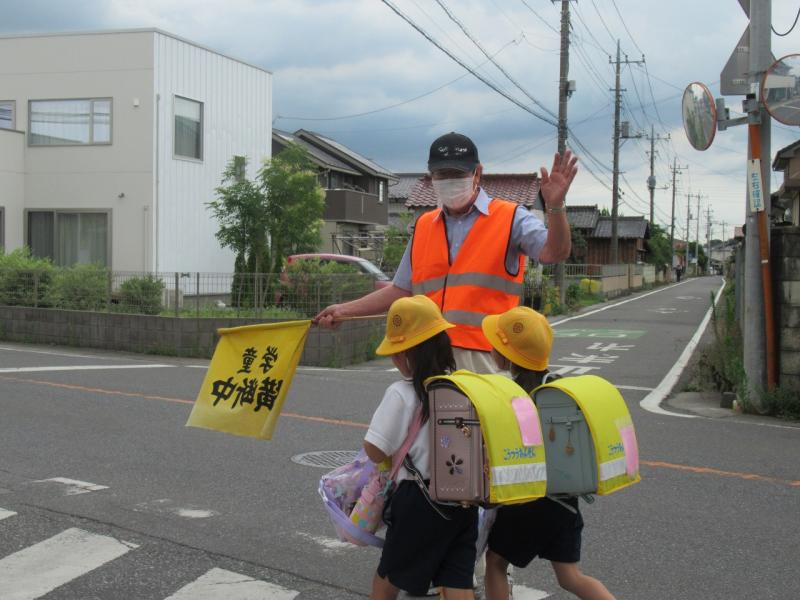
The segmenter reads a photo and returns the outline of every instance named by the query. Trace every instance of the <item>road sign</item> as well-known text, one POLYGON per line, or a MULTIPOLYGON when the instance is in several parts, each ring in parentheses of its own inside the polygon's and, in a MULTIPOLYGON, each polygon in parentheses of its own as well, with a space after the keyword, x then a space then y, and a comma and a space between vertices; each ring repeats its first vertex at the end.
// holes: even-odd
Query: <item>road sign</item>
POLYGON ((760 159, 750 159, 748 163, 747 178, 748 176, 748 194, 750 205, 750 210, 753 212, 764 211, 763 189, 760 159))
MULTIPOLYGON (((745 95, 749 93, 750 89, 748 78, 749 71, 750 29, 748 25, 722 71, 720 77, 720 92, 724 95, 745 95)), ((749 0, 740 0, 740 3, 747 2, 747 9, 744 10, 747 14, 749 7, 749 0)))

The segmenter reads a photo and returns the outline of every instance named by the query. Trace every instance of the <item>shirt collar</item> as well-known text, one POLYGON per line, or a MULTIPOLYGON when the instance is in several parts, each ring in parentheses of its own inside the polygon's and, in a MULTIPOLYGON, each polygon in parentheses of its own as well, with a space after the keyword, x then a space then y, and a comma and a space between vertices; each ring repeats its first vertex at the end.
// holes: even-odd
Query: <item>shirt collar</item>
MULTIPOLYGON (((475 209, 484 215, 489 215, 489 204, 491 200, 482 187, 479 187, 479 192, 470 210, 467 214, 469 214, 475 209)), ((438 214, 434 217, 434 221, 438 220, 444 212, 444 209, 439 209, 438 214)))

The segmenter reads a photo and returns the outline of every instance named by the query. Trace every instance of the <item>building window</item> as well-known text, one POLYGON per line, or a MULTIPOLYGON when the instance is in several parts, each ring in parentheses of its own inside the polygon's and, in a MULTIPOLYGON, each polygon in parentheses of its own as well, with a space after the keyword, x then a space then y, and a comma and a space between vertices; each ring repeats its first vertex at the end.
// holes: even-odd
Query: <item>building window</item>
POLYGON ((203 103, 175 95, 174 102, 174 155, 181 157, 202 160, 203 156, 203 103))
POLYGON ((91 145, 103 145, 111 143, 111 99, 81 99, 79 100, 35 100, 29 102, 29 145, 34 146, 91 145))
POLYGON ((15 101, 0 101, 0 128, 7 129, 16 129, 15 118, 15 101))
POLYGON ((110 242, 109 225, 109 213, 105 212, 39 211, 27 211, 27 244, 34 256, 51 259, 58 266, 70 266, 76 263, 96 263, 109 267, 110 242))

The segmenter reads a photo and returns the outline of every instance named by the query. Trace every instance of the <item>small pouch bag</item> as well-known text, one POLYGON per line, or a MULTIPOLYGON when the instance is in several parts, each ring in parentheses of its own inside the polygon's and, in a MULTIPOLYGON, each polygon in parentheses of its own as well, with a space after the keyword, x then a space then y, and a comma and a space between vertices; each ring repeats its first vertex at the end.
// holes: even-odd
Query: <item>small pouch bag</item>
POLYGON ((363 546, 368 545, 382 548, 384 539, 374 534, 383 526, 382 518, 383 510, 387 499, 395 487, 396 476, 421 427, 421 410, 417 409, 406 439, 392 458, 392 467, 390 471, 381 471, 376 464, 369 460, 362 448, 357 455, 355 460, 328 473, 321 478, 318 490, 330 518, 340 540, 363 546))

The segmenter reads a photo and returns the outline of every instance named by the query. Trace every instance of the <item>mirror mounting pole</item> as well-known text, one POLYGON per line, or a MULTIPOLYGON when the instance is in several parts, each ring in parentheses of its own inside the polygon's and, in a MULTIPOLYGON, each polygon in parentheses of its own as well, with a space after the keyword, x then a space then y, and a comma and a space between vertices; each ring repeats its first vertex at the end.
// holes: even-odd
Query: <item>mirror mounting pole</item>
MULTIPOLYGON (((717 114, 717 130, 724 131, 731 127, 751 123, 750 116, 739 117, 732 119, 730 117, 730 110, 726 107, 724 98, 716 98, 715 102, 717 114)), ((744 109, 749 115, 753 115, 746 110, 746 100, 743 104, 744 109)))

